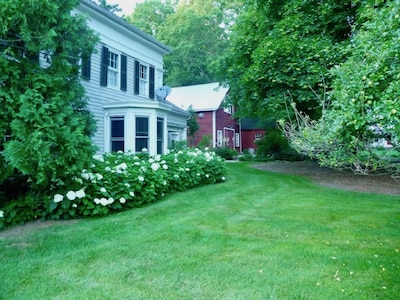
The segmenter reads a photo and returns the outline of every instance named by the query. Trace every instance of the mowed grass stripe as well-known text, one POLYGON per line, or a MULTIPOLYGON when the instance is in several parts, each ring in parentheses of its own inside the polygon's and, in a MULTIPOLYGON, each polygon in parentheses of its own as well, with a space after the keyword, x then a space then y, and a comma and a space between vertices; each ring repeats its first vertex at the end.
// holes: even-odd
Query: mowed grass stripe
POLYGON ((247 163, 228 164, 229 171, 226 183, 201 187, 166 197, 163 201, 148 206, 99 219, 88 219, 31 230, 15 235, 0 232, 0 299, 272 299, 394 299, 400 294, 400 216, 399 197, 348 192, 320 187, 301 177, 265 172, 251 168, 247 163))

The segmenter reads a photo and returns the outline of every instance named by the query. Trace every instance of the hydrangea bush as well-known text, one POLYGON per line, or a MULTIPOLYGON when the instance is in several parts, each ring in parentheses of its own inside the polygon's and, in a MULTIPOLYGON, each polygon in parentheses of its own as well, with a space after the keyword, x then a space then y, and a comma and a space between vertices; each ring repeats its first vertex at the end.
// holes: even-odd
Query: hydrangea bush
MULTIPOLYGON (((128 209, 157 201, 166 195, 192 188, 201 185, 224 182, 226 174, 225 161, 213 152, 206 149, 202 151, 198 149, 187 149, 180 151, 174 151, 165 155, 149 156, 146 151, 139 154, 118 152, 94 156, 91 165, 72 178, 70 184, 58 187, 51 196, 44 200, 42 217, 49 219, 68 219, 86 216, 104 216, 111 213, 128 209)), ((0 214, 0 228, 15 223, 10 215, 17 216, 5 207, 0 214)))

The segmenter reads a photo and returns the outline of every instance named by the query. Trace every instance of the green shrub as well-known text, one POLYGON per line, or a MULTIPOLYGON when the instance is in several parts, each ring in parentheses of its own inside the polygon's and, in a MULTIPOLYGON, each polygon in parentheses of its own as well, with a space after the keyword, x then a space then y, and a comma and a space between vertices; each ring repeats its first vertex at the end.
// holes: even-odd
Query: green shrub
POLYGON ((198 144, 198 146, 200 149, 204 149, 209 148, 212 144, 212 136, 210 135, 203 135, 201 140, 198 144))
POLYGON ((178 141, 173 143, 169 148, 169 150, 177 151, 182 150, 186 150, 184 149, 188 148, 188 145, 186 140, 182 141, 178 141))
POLYGON ((255 155, 250 153, 248 150, 244 150, 242 154, 242 155, 239 156, 239 160, 242 161, 254 161, 256 160, 256 156, 255 155))
POLYGON ((103 216, 111 213, 128 209, 157 201, 168 194, 192 188, 200 185, 223 182, 226 175, 224 160, 210 150, 186 149, 163 155, 150 156, 146 153, 137 154, 120 152, 94 156, 92 163, 78 175, 71 177, 69 182, 54 189, 51 196, 46 197, 41 201, 33 197, 8 203, 0 212, 0 228, 13 224, 18 224, 39 218, 54 219, 68 219, 89 216, 103 216))
POLYGON ((217 155, 225 159, 226 160, 231 160, 235 159, 238 154, 237 150, 226 147, 222 148, 215 148, 214 150, 217 155))

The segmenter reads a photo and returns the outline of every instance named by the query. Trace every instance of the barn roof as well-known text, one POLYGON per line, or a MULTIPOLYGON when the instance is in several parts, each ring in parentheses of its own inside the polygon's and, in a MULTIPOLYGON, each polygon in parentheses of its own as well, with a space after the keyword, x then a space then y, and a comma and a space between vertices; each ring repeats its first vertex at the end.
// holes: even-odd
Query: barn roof
POLYGON ((168 101, 183 109, 187 110, 191 106, 194 111, 211 111, 216 110, 220 107, 226 96, 230 87, 221 86, 217 81, 213 83, 203 84, 187 86, 179 87, 172 88, 172 92, 167 98, 168 101))

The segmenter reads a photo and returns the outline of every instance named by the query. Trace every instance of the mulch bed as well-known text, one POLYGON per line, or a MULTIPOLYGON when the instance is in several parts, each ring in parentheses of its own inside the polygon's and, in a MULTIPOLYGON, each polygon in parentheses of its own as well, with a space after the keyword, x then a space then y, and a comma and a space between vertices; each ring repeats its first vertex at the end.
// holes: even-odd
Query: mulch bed
POLYGON ((352 191, 367 192, 381 194, 396 195, 400 195, 400 181, 396 181, 388 175, 358 175, 349 170, 338 171, 336 170, 324 167, 320 167, 317 162, 311 161, 301 161, 299 162, 270 162, 257 164, 253 166, 258 169, 273 172, 298 175, 304 176, 321 185, 333 188, 348 190, 352 191))

